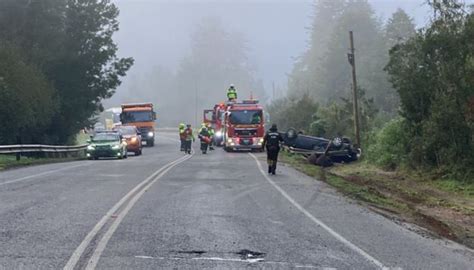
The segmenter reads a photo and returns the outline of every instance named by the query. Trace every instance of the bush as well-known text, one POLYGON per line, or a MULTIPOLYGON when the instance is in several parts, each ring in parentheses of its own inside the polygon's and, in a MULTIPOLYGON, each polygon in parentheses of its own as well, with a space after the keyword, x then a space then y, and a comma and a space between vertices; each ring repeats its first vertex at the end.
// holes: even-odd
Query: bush
POLYGON ((367 151, 367 160, 376 165, 392 170, 401 165, 406 165, 410 146, 410 141, 407 134, 404 120, 399 118, 390 121, 381 129, 377 132, 373 132, 372 139, 367 151))

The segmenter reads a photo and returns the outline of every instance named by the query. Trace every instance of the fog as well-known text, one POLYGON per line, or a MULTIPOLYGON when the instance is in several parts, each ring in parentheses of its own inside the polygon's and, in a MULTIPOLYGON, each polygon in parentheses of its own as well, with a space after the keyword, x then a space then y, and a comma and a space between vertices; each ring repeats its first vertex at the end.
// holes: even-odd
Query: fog
MULTIPOLYGON (((235 84, 241 98, 247 97, 251 94, 264 102, 283 96, 287 87, 288 73, 292 70, 295 59, 303 53, 308 46, 309 30, 312 21, 313 1, 309 0, 273 1, 229 1, 115 0, 120 10, 120 31, 114 36, 119 48, 120 56, 133 56, 136 62, 113 97, 104 102, 106 107, 115 106, 125 102, 152 101, 157 107, 159 121, 164 125, 174 125, 181 121, 196 123, 200 121, 202 110, 224 100, 229 83, 235 84), (203 35, 211 39, 206 41, 203 35)), ((398 8, 403 8, 414 20, 417 26, 423 26, 428 20, 428 9, 423 0, 371 0, 370 2, 380 20, 384 21, 398 8)))

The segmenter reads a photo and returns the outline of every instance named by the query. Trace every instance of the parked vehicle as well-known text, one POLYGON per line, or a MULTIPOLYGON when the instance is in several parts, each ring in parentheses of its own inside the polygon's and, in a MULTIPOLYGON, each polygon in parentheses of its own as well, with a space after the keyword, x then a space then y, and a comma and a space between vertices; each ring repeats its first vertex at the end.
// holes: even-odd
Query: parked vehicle
POLYGON ((349 138, 343 137, 338 137, 332 140, 324 138, 311 136, 300 134, 294 129, 289 129, 286 133, 282 133, 285 145, 295 152, 311 154, 322 155, 327 149, 327 156, 334 162, 347 162, 356 161, 360 154, 360 149, 355 148, 349 138))
POLYGON ((251 99, 249 100, 245 100, 241 103, 229 103, 225 114, 223 135, 224 137, 224 149, 227 151, 250 150, 255 150, 260 151, 262 147, 263 138, 265 134, 263 107, 258 104, 258 100, 251 99))
POLYGON ((142 141, 145 141, 147 146, 154 146, 155 134, 155 126, 156 114, 153 107, 153 103, 135 103, 131 104, 122 104, 122 113, 120 114, 120 118, 122 125, 127 126, 134 126, 141 132, 142 136, 142 141))
POLYGON ((88 159, 97 159, 101 157, 116 157, 120 159, 127 158, 127 143, 118 132, 113 132, 110 131, 106 132, 101 132, 96 134, 88 141, 89 145, 88 144, 86 155, 88 159))
POLYGON ((227 106, 225 103, 218 103, 220 104, 216 104, 212 110, 204 110, 203 120, 206 124, 210 123, 215 132, 214 137, 214 144, 217 146, 223 146, 224 144, 224 132, 223 134, 224 128, 225 114, 227 106))
POLYGON ((126 140, 127 146, 127 151, 130 152, 134 152, 136 156, 141 155, 143 146, 142 145, 142 140, 140 131, 135 127, 133 126, 117 126, 115 129, 126 140))

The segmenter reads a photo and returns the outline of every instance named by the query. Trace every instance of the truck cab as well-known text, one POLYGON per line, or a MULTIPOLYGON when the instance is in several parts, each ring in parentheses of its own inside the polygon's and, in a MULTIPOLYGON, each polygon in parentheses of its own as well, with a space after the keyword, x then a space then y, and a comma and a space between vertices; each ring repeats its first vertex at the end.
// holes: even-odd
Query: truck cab
POLYGON ((223 134, 224 148, 226 151, 249 150, 261 150, 262 146, 263 138, 265 134, 265 126, 264 111, 262 106, 258 104, 258 100, 252 100, 245 100, 241 103, 230 103, 228 104, 224 119, 224 127, 223 134))
POLYGON ((122 125, 129 126, 134 126, 140 131, 142 140, 146 142, 147 146, 154 146, 155 132, 155 126, 156 114, 153 108, 153 103, 135 103, 131 104, 122 104, 122 113, 120 114, 120 118, 122 125))

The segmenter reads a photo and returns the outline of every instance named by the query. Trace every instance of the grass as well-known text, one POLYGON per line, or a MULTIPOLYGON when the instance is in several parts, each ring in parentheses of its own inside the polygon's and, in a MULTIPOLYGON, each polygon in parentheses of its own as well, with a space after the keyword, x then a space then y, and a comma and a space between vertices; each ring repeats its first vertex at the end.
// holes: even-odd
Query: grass
POLYGON ((19 161, 16 160, 16 156, 14 155, 0 155, 0 171, 3 170, 18 167, 46 164, 52 163, 63 162, 71 161, 80 159, 82 159, 77 157, 65 158, 40 158, 24 157, 23 155, 19 161))
POLYGON ((380 193, 370 189, 369 187, 360 185, 347 180, 342 177, 330 173, 328 170, 308 163, 304 157, 297 155, 284 152, 281 156, 281 161, 288 164, 307 175, 324 181, 337 189, 348 197, 384 208, 401 208, 405 210, 406 206, 388 198, 380 193))
POLYGON ((323 169, 308 163, 304 157, 284 152, 281 156, 281 161, 314 178, 325 182, 347 196, 373 208, 382 210, 382 214, 416 224, 437 234, 459 242, 470 247, 474 247, 474 196, 474 184, 462 182, 450 179, 433 178, 433 175, 406 171, 398 171, 394 172, 386 171, 363 162, 357 162, 349 164, 339 165, 329 168, 323 169))
MULTIPOLYGON (((61 157, 57 158, 37 157, 32 157, 22 156, 17 162, 15 154, 2 154, 0 157, 0 170, 10 169, 10 168, 27 166, 45 164, 71 161, 83 159, 82 155, 80 154, 76 157, 61 157)), ((86 144, 89 138, 89 134, 79 133, 76 137, 76 144, 79 145, 86 144)))
POLYGON ((83 144, 87 144, 87 140, 91 139, 90 138, 90 134, 88 134, 80 132, 76 136, 76 144, 81 145, 83 144))

